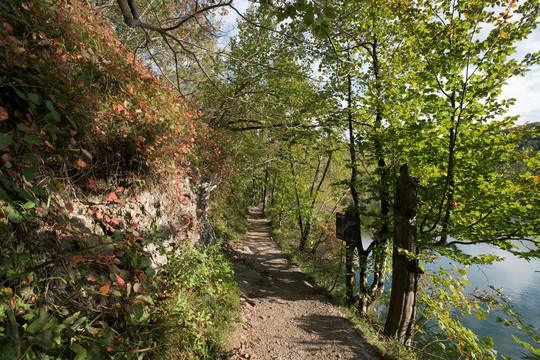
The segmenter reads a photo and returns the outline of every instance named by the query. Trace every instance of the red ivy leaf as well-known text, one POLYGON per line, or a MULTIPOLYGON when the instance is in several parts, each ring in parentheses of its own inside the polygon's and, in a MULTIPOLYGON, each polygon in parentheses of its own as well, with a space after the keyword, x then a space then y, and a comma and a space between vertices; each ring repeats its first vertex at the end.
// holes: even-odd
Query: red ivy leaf
POLYGON ((117 195, 113 192, 111 192, 107 198, 107 201, 113 201, 118 200, 118 199, 117 195))
POLYGON ((65 208, 68 212, 72 213, 74 210, 73 204, 69 202, 65 203, 65 208))
POLYGON ((81 168, 83 168, 87 166, 85 162, 81 159, 79 158, 77 162, 77 166, 81 168))

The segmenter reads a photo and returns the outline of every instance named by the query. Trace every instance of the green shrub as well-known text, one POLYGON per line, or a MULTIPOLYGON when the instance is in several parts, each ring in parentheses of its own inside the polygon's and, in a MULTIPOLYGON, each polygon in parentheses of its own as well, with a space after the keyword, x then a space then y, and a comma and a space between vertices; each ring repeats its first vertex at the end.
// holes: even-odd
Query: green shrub
POLYGON ((167 344, 167 349, 159 353, 158 358, 185 359, 198 359, 211 358, 222 349, 228 334, 233 329, 233 325, 237 320, 237 314, 239 306, 239 293, 231 266, 220 250, 219 243, 204 249, 190 246, 186 246, 182 248, 183 255, 179 257, 171 254, 165 267, 163 277, 155 284, 157 292, 161 291, 166 298, 160 316, 160 322, 164 337, 160 341, 167 344))

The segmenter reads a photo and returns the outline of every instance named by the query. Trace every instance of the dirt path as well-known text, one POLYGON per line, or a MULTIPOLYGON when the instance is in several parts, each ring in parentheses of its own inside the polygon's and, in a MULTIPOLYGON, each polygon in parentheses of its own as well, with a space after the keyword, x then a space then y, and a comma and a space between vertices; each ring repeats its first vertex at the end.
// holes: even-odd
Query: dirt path
POLYGON ((238 353, 231 359, 284 360, 329 359, 357 359, 378 360, 379 358, 362 337, 358 335, 351 324, 339 310, 333 306, 311 285, 307 282, 304 274, 295 266, 289 263, 279 248, 271 238, 271 228, 262 216, 260 210, 251 208, 248 238, 243 241, 232 244, 232 258, 238 284, 243 293, 242 300, 243 311, 241 323, 232 346, 238 353))

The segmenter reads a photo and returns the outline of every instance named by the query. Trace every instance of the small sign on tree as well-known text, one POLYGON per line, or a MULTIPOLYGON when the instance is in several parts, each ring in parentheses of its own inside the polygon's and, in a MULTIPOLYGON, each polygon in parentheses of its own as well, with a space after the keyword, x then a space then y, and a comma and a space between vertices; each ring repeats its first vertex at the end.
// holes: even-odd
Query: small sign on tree
POLYGON ((360 232, 360 228, 359 217, 349 214, 336 213, 336 237, 343 240, 348 242, 353 241, 359 240, 360 232))

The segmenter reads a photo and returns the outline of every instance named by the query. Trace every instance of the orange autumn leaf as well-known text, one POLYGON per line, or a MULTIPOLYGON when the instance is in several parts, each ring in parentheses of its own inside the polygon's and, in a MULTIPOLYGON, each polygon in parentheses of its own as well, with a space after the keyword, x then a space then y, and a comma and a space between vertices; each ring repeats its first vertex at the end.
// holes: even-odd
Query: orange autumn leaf
POLYGON ((106 284, 104 285, 99 288, 99 292, 104 295, 105 295, 109 292, 110 288, 110 284, 106 284))
POLYGON ((7 113, 6 109, 0 106, 0 121, 3 121, 8 119, 9 117, 8 113, 7 113))
POLYGON ((80 255, 74 255, 72 258, 73 263, 76 265, 80 263, 84 263, 86 260, 80 255))

